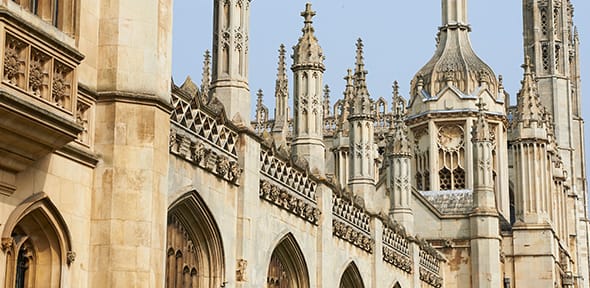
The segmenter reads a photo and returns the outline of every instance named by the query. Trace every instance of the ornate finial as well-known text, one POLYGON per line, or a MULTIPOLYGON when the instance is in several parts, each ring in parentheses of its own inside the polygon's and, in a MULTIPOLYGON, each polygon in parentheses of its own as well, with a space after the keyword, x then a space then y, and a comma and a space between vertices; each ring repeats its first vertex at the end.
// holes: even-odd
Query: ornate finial
POLYGON ((394 81, 393 86, 393 93, 392 110, 394 117, 396 121, 401 121, 405 115, 406 113, 406 100, 400 95, 399 90, 399 86, 398 81, 394 81))
POLYGON ((504 90, 503 81, 503 75, 499 75, 498 79, 499 89, 500 90, 504 90))
POLYGON ((304 21, 305 25, 303 29, 303 32, 313 32, 314 30, 312 25, 311 24, 313 23, 312 19, 316 14, 316 12, 311 9, 311 6, 312 4, 308 2, 306 5, 305 11, 301 12, 301 16, 304 17, 305 20, 304 21))
POLYGON ((364 68, 364 64, 363 49, 364 46, 361 38, 358 38, 356 46, 357 48, 356 53, 356 57, 355 76, 357 77, 362 76, 364 79, 364 77, 367 73, 364 68))
POLYGON ((323 106, 324 112, 324 118, 330 116, 330 94, 331 90, 330 90, 328 85, 325 85, 323 90, 324 96, 323 106))
POLYGON ((294 52, 292 56, 293 62, 291 69, 294 71, 298 69, 308 69, 310 65, 323 72, 325 69, 323 62, 324 58, 323 51, 320 46, 318 40, 314 35, 314 31, 312 18, 316 15, 316 12, 311 10, 311 3, 307 3, 306 6, 305 11, 301 12, 301 16, 304 17, 304 26, 302 30, 303 34, 299 39, 298 44, 293 47, 294 52))
POLYGON ((286 80, 287 75, 286 73, 286 69, 285 56, 286 52, 284 44, 281 44, 279 50, 279 55, 278 66, 277 71, 278 69, 277 76, 277 80, 286 80))
POLYGON ((483 102, 483 97, 479 95, 478 99, 478 103, 476 105, 478 108, 479 113, 477 118, 472 129, 472 142, 490 141, 491 137, 490 136, 490 131, 488 123, 485 117, 485 111, 489 110, 486 108, 487 104, 483 102))
POLYGON ((200 90, 201 96, 204 101, 204 103, 207 103, 209 99, 209 93, 211 81, 211 75, 210 71, 211 59, 210 51, 206 50, 204 55, 203 68, 201 85, 200 90))
POLYGON ((517 113, 516 118, 517 122, 524 122, 524 126, 528 127, 531 122, 541 123, 543 120, 543 112, 544 108, 540 102, 537 90, 537 84, 534 78, 535 77, 532 71, 532 65, 528 54, 525 58, 525 63, 521 66, 524 70, 524 77, 521 82, 522 86, 521 90, 517 93, 517 113))
POLYGON ((347 69, 347 74, 344 78, 345 81, 346 79, 346 85, 344 93, 344 100, 349 103, 354 96, 354 76, 352 70, 353 69, 347 69))
POLYGON ((266 122, 268 119, 268 109, 263 103, 263 90, 259 89, 257 93, 256 114, 256 122, 260 124, 266 122))
POLYGON ((404 122, 404 118, 406 114, 406 101, 399 93, 399 86, 397 81, 394 81, 393 86, 393 108, 394 122, 387 138, 388 153, 392 156, 410 156, 412 150, 408 135, 408 128, 404 122))
POLYGON ((532 66, 530 56, 526 55, 525 58, 525 63, 522 65, 521 66, 524 70, 524 75, 531 75, 532 66))
POLYGON ((478 110, 480 113, 484 113, 484 112, 489 110, 486 108, 487 104, 483 102, 483 97, 480 96, 478 99, 478 103, 476 103, 477 108, 478 106, 478 110))

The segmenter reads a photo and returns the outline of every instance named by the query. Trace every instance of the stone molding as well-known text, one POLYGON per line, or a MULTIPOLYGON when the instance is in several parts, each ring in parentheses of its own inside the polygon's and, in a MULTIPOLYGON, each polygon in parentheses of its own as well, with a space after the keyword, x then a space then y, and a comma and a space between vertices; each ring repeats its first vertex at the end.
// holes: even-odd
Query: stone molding
POLYGON ((318 185, 305 170, 297 167, 297 163, 291 163, 294 161, 287 161, 280 159, 273 149, 261 150, 260 156, 261 168, 260 173, 282 184, 286 188, 306 199, 316 204, 317 200, 316 190, 318 185))
POLYGON ((419 276, 421 281, 422 281, 433 287, 437 288, 442 287, 443 279, 434 273, 425 268, 421 267, 420 266, 419 276))
POLYGON ((304 197, 301 193, 295 193, 290 189, 280 188, 280 186, 273 183, 274 181, 262 179, 264 180, 260 180, 259 197, 275 205, 300 218, 317 226, 321 213, 317 206, 317 204, 304 197))
POLYGON ((238 134, 233 127, 228 127, 229 122, 225 117, 224 107, 220 105, 216 111, 208 111, 201 106, 202 104, 198 98, 193 98, 188 102, 172 93, 172 106, 174 107, 171 114, 171 122, 182 128, 189 133, 205 142, 214 146, 237 158, 238 155, 237 150, 238 134))
POLYGON ((340 220, 337 216, 333 220, 333 235, 352 244, 353 245, 367 252, 372 254, 374 249, 375 243, 374 239, 371 238, 370 234, 365 231, 363 231, 353 225, 347 221, 340 220))
POLYGON ((413 273, 413 262, 410 247, 412 238, 407 235, 403 226, 393 220, 384 221, 383 242, 383 260, 408 273, 413 273))
POLYGON ((339 191, 335 191, 332 201, 333 225, 333 235, 347 241, 363 250, 367 251, 369 253, 373 253, 375 241, 371 236, 371 232, 369 223, 370 217, 364 208, 363 198, 351 196, 352 199, 348 199, 346 193, 340 193, 343 195, 337 195, 339 191))
POLYGON ((195 139, 187 135, 179 134, 173 126, 170 133, 170 152, 175 155, 188 161, 210 172, 214 175, 239 187, 239 180, 243 171, 237 161, 237 157, 218 147, 211 145, 199 139, 195 139))
POLYGON ((419 269, 420 279, 431 286, 438 288, 442 287, 443 279, 440 274, 440 264, 444 259, 427 241, 423 239, 417 238, 416 241, 420 248, 419 255, 419 269))

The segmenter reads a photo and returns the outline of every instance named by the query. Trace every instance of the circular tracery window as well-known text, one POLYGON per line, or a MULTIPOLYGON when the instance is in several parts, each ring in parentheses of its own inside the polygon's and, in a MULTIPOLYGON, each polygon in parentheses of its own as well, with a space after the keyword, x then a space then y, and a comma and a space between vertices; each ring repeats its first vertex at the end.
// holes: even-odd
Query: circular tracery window
POLYGON ((443 126, 439 128, 438 135, 438 143, 443 150, 451 151, 455 151, 462 148, 464 139, 464 132, 462 127, 458 125, 450 125, 448 126, 443 126))

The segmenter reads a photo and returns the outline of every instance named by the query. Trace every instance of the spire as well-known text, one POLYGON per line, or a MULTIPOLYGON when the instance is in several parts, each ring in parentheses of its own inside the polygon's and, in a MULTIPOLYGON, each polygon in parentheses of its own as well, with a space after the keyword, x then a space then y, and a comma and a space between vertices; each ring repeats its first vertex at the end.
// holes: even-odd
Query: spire
POLYGON ((392 106, 392 110, 394 117, 395 120, 402 119, 406 114, 406 105, 407 105, 406 101, 399 93, 399 85, 398 81, 394 81, 392 88, 393 88, 392 106))
POLYGON ((525 59, 525 63, 521 66, 524 70, 524 77, 521 83, 522 87, 517 96, 517 107, 516 122, 523 122, 525 127, 529 127, 531 122, 537 122, 538 127, 543 121, 544 108, 541 103, 537 91, 537 84, 535 80, 535 77, 532 71, 533 68, 531 64, 530 57, 526 55, 525 59))
POLYGON ((408 135, 408 128, 405 123, 404 119, 406 115, 405 107, 406 101, 399 93, 399 86, 397 81, 394 81, 393 88, 393 108, 394 122, 392 126, 388 140, 389 151, 387 152, 392 156, 411 156, 411 144, 408 135))
POLYGON ((285 47, 282 43, 278 51, 279 53, 276 84, 275 87, 275 110, 273 130, 273 134, 278 137, 274 137, 282 143, 286 140, 286 135, 288 128, 289 109, 288 104, 289 93, 288 90, 288 81, 286 72, 285 53, 286 55, 285 47))
POLYGON ((201 96, 204 104, 209 102, 209 94, 211 82, 211 75, 210 70, 211 60, 211 56, 209 50, 206 50, 204 56, 203 65, 202 70, 203 68, 200 90, 201 96))
POLYGON ((363 95, 370 96, 367 90, 366 79, 366 75, 369 73, 365 69, 363 51, 364 46, 361 38, 359 38, 356 45, 357 49, 356 53, 355 74, 354 73, 355 79, 355 89, 358 95, 363 95))
POLYGON ((294 71, 299 68, 307 69, 311 68, 317 70, 324 71, 325 67, 323 63, 324 57, 323 52, 316 37, 315 38, 312 18, 316 15, 316 12, 311 10, 311 3, 307 3, 305 10, 300 14, 304 19, 304 27, 302 30, 303 34, 299 39, 298 44, 294 47, 293 62, 292 70, 294 71))
POLYGON ((477 120, 475 122, 472 132, 472 141, 482 142, 485 141, 490 141, 490 130, 488 122, 485 118, 485 113, 488 109, 486 108, 487 104, 485 104, 482 97, 480 96, 477 105, 479 111, 477 120))
POLYGON ((352 69, 347 69, 347 75, 342 78, 346 81, 346 85, 343 94, 344 98, 342 101, 342 109, 340 117, 338 120, 337 126, 338 126, 337 130, 344 132, 344 135, 348 133, 349 126, 347 123, 348 116, 350 112, 350 108, 352 104, 352 101, 354 97, 354 77, 352 69))
POLYGON ((277 72, 277 79, 276 83, 278 88, 279 84, 280 83, 285 83, 287 80, 286 68, 285 57, 286 52, 284 44, 281 44, 279 50, 279 56, 277 72))
POLYGON ((324 114, 324 118, 326 118, 330 116, 330 94, 331 90, 330 90, 328 85, 325 85, 323 91, 324 95, 323 106, 324 114))
POLYGON ((372 116, 372 102, 369 97, 369 93, 367 87, 366 80, 366 76, 368 73, 365 69, 364 63, 363 50, 363 44, 361 39, 359 38, 356 45, 357 49, 356 54, 356 61, 353 81, 354 85, 354 97, 352 100, 350 117, 361 116, 365 117, 372 116))
POLYGON ((262 124, 268 121, 268 109, 263 103, 263 90, 259 89, 257 93, 256 114, 256 123, 258 124, 262 124))

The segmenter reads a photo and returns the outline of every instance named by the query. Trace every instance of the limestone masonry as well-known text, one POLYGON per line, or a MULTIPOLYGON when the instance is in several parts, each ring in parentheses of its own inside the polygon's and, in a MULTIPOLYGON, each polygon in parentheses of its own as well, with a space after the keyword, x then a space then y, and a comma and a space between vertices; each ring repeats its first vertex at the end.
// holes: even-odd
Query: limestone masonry
POLYGON ((262 91, 251 91, 248 84, 249 14, 257 6, 249 0, 214 0, 212 50, 205 52, 202 77, 199 86, 188 77, 180 86, 171 81, 172 0, 0 0, 0 217, 0 288, 50 287, 177 287, 360 288, 365 287, 590 288, 590 239, 580 87, 579 41, 570 0, 523 0, 523 64, 522 87, 513 106, 500 78, 471 48, 466 0, 441 0, 442 19, 435 54, 413 77, 409 95, 400 95, 398 82, 393 82, 392 99, 372 99, 367 82, 362 39, 356 42, 356 56, 345 76, 343 98, 330 103, 330 89, 323 84, 324 55, 312 21, 318 16, 309 3, 301 9, 303 31, 292 50, 279 46, 274 114, 264 105, 262 91))

